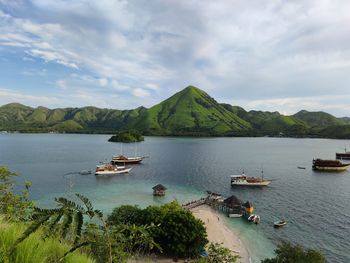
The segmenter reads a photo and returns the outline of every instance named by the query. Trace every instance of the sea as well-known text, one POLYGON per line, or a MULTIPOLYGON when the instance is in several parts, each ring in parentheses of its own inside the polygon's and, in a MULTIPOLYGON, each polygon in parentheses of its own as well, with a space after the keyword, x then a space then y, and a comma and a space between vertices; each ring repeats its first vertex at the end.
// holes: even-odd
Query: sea
POLYGON ((234 195, 243 201, 249 201, 253 203, 256 213, 260 215, 262 220, 260 225, 251 225, 243 219, 227 218, 226 222, 248 248, 253 263, 274 255, 274 250, 280 242, 286 241, 323 251, 328 262, 350 262, 350 175, 349 171, 338 173, 314 172, 311 168, 313 158, 335 159, 335 152, 343 152, 345 147, 350 145, 348 140, 276 138, 195 138, 173 137, 145 137, 145 142, 126 144, 108 142, 109 135, 51 134, 0 134, 0 165, 5 165, 20 175, 17 179, 17 190, 22 188, 25 180, 32 181, 30 196, 38 206, 45 207, 55 205, 54 198, 62 196, 73 198, 75 193, 86 195, 92 202, 95 208, 101 210, 107 215, 116 207, 125 204, 137 205, 143 207, 150 205, 159 205, 175 200, 181 203, 205 197, 207 190, 219 193, 226 197, 234 195), (112 156, 122 153, 130 156, 139 155, 148 157, 139 165, 134 165, 130 173, 106 177, 97 177, 93 174, 83 175, 78 173, 83 170, 94 171, 96 164, 110 160, 112 156), (262 171, 265 178, 273 180, 270 186, 262 188, 239 188, 230 186, 230 175, 238 175, 242 173, 252 176, 261 176, 262 171), (168 189, 164 197, 152 197, 152 187, 159 183, 165 185, 168 189), (288 226, 278 229, 273 229, 273 222, 284 217, 288 222, 288 226))

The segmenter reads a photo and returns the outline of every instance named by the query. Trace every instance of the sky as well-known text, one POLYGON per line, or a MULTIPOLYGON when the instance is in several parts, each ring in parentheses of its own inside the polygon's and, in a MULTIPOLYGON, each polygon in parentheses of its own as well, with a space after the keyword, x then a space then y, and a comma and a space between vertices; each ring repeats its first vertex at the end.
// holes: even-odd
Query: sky
POLYGON ((325 111, 340 117, 350 115, 350 1, 346 0, 228 0, 212 1, 206 0, 119 0, 60 0, 0 0, 0 105, 16 101, 34 107, 41 105, 51 108, 62 107, 78 107, 91 105, 104 108, 130 109, 142 106, 151 107, 189 85, 193 85, 204 90, 218 101, 240 106, 248 110, 278 111, 284 114, 293 114, 302 109, 313 111, 325 111))

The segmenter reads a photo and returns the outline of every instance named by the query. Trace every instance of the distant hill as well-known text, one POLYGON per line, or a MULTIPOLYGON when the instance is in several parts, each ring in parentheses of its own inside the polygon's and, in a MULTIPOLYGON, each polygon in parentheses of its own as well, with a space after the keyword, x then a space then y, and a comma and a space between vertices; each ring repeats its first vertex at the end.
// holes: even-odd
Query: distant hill
POLYGON ((32 108, 18 103, 11 103, 0 107, 0 130, 26 132, 58 132, 81 133, 114 133, 118 131, 135 129, 146 135, 204 136, 278 136, 307 137, 350 138, 350 117, 339 118, 324 112, 310 112, 303 110, 291 116, 286 116, 277 112, 247 111, 240 107, 227 104, 219 103, 205 92, 193 86, 188 87, 149 109, 142 107, 131 110, 125 110, 103 109, 94 107, 50 109, 43 107, 32 108))

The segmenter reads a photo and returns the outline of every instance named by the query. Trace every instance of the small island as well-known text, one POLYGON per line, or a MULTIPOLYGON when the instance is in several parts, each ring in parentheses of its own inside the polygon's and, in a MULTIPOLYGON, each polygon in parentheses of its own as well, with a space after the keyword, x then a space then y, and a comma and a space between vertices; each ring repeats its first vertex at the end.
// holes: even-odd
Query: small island
POLYGON ((130 130, 126 131, 121 131, 111 137, 108 141, 113 142, 125 142, 123 143, 139 142, 144 141, 144 138, 140 132, 136 130, 130 130))

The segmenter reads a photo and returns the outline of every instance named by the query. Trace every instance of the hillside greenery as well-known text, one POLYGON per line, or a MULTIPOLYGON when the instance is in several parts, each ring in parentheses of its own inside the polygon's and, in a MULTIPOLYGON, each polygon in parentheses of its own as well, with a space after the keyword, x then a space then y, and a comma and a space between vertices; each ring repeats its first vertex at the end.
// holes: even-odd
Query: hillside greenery
POLYGON ((289 243, 280 243, 275 251, 276 256, 274 258, 262 260, 261 262, 264 263, 325 263, 326 261, 325 257, 323 255, 320 251, 313 249, 304 248, 303 246, 299 245, 293 245, 289 243))
POLYGON ((203 91, 193 86, 189 86, 162 102, 150 108, 141 107, 131 110, 124 110, 102 109, 94 107, 49 109, 44 107, 33 108, 17 103, 12 103, 0 107, 0 131, 36 132, 79 133, 103 133, 114 134, 121 131, 136 130, 145 135, 178 136, 273 136, 306 137, 350 138, 347 125, 350 125, 350 117, 338 118, 324 112, 310 112, 303 110, 291 116, 282 115, 278 112, 246 111, 240 107, 227 104, 219 103, 203 91))
POLYGON ((113 142, 122 142, 126 143, 139 142, 144 141, 144 138, 140 132, 135 130, 129 130, 127 131, 122 131, 118 132, 109 139, 108 141, 113 142))
POLYGON ((150 206, 144 209, 129 205, 125 205, 114 209, 108 220, 109 224, 114 225, 118 225, 123 224, 140 226, 144 224, 150 225, 153 224, 159 226, 150 230, 150 234, 156 243, 160 244, 163 252, 166 255, 177 257, 193 257, 199 255, 203 250, 208 241, 206 237, 206 231, 203 222, 195 218, 192 213, 183 209, 176 201, 162 206, 150 206))

